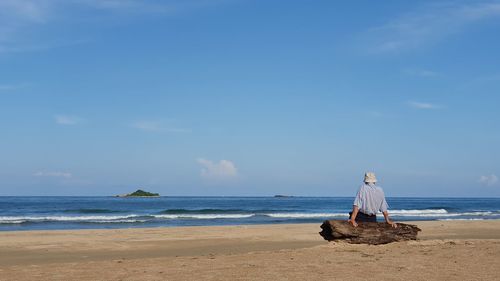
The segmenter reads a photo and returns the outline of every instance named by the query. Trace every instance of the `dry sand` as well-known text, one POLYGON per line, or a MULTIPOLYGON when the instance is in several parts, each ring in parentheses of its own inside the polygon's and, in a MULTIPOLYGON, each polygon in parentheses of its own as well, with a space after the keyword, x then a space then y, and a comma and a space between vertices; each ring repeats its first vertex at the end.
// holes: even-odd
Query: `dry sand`
POLYGON ((318 235, 320 223, 314 224, 240 226, 160 228, 105 230, 0 232, 0 280, 211 280, 439 280, 500 280, 500 220, 486 221, 454 221, 414 222, 423 230, 419 235, 419 241, 401 242, 374 246, 327 242, 318 235))

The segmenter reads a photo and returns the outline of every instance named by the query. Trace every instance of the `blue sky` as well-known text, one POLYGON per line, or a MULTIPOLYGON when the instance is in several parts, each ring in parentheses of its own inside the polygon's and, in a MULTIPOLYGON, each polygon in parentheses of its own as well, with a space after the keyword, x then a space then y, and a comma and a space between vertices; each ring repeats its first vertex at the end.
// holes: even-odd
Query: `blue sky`
POLYGON ((185 0, 179 1, 99 0, 0 0, 0 195, 109 195, 131 191, 139 187, 166 195, 266 195, 353 196, 365 171, 375 171, 388 196, 500 196, 500 115, 498 107, 500 103, 500 1, 363 1, 185 0))

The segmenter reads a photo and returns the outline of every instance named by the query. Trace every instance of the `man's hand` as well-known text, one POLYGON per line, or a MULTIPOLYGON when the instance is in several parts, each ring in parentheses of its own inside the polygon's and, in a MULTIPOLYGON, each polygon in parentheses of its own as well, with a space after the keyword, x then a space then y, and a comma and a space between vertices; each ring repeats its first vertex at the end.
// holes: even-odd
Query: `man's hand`
POLYGON ((383 211, 383 214, 386 221, 386 223, 390 224, 393 228, 397 228, 397 224, 391 221, 391 219, 390 219, 388 211, 386 210, 387 211, 383 211))
POLYGON ((349 219, 348 222, 352 224, 351 225, 354 227, 357 227, 358 225, 355 220, 356 219, 349 219))
POLYGON ((392 226, 390 227, 397 228, 397 224, 389 220, 387 221, 386 222, 390 225, 392 226))

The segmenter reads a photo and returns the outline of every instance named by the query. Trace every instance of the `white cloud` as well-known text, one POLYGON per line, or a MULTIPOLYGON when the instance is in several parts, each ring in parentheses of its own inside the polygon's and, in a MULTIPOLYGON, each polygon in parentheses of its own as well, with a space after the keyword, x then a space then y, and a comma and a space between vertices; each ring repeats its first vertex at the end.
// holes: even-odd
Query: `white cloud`
POLYGON ((4 91, 15 90, 22 87, 21 85, 2 84, 0 84, 0 91, 4 91))
POLYGON ((67 172, 62 172, 58 171, 48 172, 39 171, 35 173, 34 172, 33 176, 38 177, 48 177, 61 178, 65 178, 67 179, 72 177, 72 174, 67 172))
POLYGON ((382 112, 378 111, 369 111, 368 114, 375 118, 383 117, 385 115, 382 112))
POLYGON ((171 122, 151 121, 138 121, 131 124, 129 125, 133 128, 139 129, 144 131, 153 132, 177 133, 188 133, 192 131, 189 129, 176 127, 169 124, 171 122))
POLYGON ((364 42, 365 46, 369 46, 371 52, 379 53, 384 52, 404 51, 421 47, 442 40, 446 37, 463 31, 466 26, 485 20, 493 18, 500 18, 500 3, 496 1, 479 1, 466 3, 457 2, 435 3, 427 5, 418 11, 408 14, 402 16, 381 26, 370 29, 363 38, 369 42, 364 42))
POLYGON ((496 175, 492 174, 488 176, 484 176, 484 175, 479 178, 479 183, 489 186, 493 186, 493 185, 497 184, 498 180, 498 177, 496 175))
POLYGON ((64 14, 83 9, 104 10, 112 12, 131 12, 135 13, 146 12, 162 12, 167 11, 169 7, 176 7, 171 3, 176 1, 161 2, 148 0, 0 0, 0 10, 1 22, 8 27, 18 27, 25 26, 29 24, 42 24, 57 20, 64 18, 64 14))
POLYGON ((204 179, 209 180, 215 180, 217 181, 234 179, 238 177, 238 171, 234 163, 228 160, 221 160, 217 163, 206 159, 200 158, 196 160, 202 167, 200 176, 204 179))
POLYGON ((441 76, 441 74, 437 72, 429 70, 423 69, 407 69, 403 72, 409 75, 422 77, 429 78, 437 77, 441 76))
POLYGON ((0 54, 5 53, 33 51, 78 44, 89 41, 81 38, 68 38, 52 37, 48 40, 36 32, 36 28, 42 26, 46 29, 53 26, 59 26, 69 24, 78 20, 82 20, 90 24, 93 22, 104 23, 98 19, 104 18, 108 19, 114 16, 120 16, 122 21, 135 16, 157 14, 161 15, 177 13, 183 11, 228 2, 228 0, 166 0, 162 1, 158 0, 0 0, 0 54), (30 36, 30 34, 37 34, 37 36, 30 36))
POLYGON ((130 12, 139 13, 143 12, 152 13, 158 13, 167 12, 173 10, 177 7, 174 3, 178 1, 166 1, 162 3, 157 1, 143 0, 73 0, 72 3, 79 5, 86 6, 93 9, 105 10, 119 12, 121 11, 126 12, 130 12))
POLYGON ((137 121, 139 122, 135 122, 130 125, 133 129, 134 128, 146 131, 151 131, 156 132, 161 130, 161 127, 159 123, 154 121, 137 121))
POLYGON ((83 122, 83 119, 79 117, 75 116, 63 115, 55 115, 54 118, 56 123, 62 125, 75 125, 79 123, 83 122))
POLYGON ((429 103, 419 102, 414 101, 410 101, 409 103, 408 101, 409 106, 413 107, 413 108, 426 110, 435 109, 441 108, 441 106, 429 103))
POLYGON ((500 73, 496 73, 494 74, 487 75, 481 76, 476 78, 475 81, 484 82, 496 82, 500 81, 500 73))
POLYGON ((28 27, 33 26, 41 25, 46 22, 47 14, 47 5, 48 1, 14 0, 0 0, 0 53, 8 52, 16 49, 17 43, 25 41, 20 32, 28 27))
POLYGON ((41 23, 45 22, 49 8, 49 7, 53 1, 35 0, 0 0, 0 15, 2 18, 4 23, 8 21, 13 24, 22 24, 28 22, 41 23))

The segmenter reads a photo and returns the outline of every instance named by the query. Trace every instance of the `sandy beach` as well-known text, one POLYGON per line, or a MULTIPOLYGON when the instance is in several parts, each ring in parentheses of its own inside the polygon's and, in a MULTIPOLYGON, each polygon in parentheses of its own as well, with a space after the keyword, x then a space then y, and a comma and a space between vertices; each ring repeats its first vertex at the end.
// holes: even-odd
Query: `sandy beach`
POLYGON ((318 234, 320 224, 305 224, 156 228, 131 229, 0 232, 0 280, 500 280, 500 220, 482 221, 447 221, 415 222, 422 230, 417 241, 401 242, 378 246, 354 245, 338 242, 326 242, 318 234))

